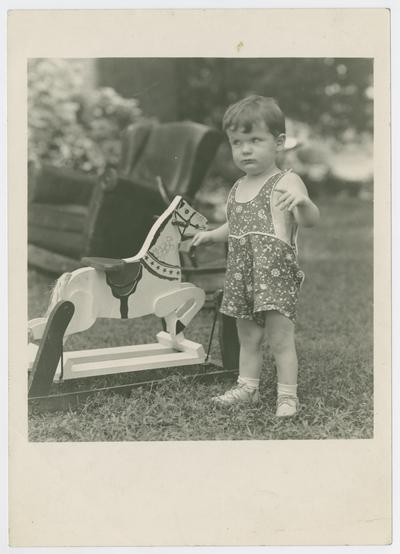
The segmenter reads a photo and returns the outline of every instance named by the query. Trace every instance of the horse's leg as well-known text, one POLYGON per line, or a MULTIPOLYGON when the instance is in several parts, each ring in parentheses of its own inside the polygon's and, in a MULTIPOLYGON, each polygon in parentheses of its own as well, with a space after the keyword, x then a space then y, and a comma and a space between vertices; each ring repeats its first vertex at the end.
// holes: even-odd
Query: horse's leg
POLYGON ((81 268, 69 274, 64 274, 58 279, 53 291, 46 317, 37 318, 33 319, 28 322, 28 342, 41 340, 49 317, 54 307, 59 301, 68 300, 74 304, 75 312, 65 332, 64 342, 69 335, 83 331, 91 327, 97 319, 96 308, 94 284, 95 271, 91 268, 81 268))
MULTIPOLYGON (((75 291, 67 298, 74 304, 77 315, 77 318, 73 317, 65 332, 64 339, 64 343, 69 335, 88 329, 94 324, 95 320, 92 314, 91 303, 92 305, 92 297, 88 293, 81 291, 75 291)), ((31 342, 41 340, 49 317, 34 318, 28 322, 28 342, 31 342)))
POLYGON ((75 312, 65 332, 65 337, 89 329, 95 323, 97 316, 99 302, 101 301, 97 295, 96 284, 96 271, 92 268, 80 268, 72 273, 70 279, 62 292, 62 300, 69 300, 74 304, 75 312))
POLYGON ((167 331, 175 342, 177 335, 181 335, 183 331, 203 305, 205 300, 205 294, 203 290, 190 284, 185 283, 183 287, 170 292, 158 297, 155 301, 153 310, 154 314, 165 319, 167 327, 167 331))
POLYGON ((186 327, 203 306, 205 301, 206 296, 204 290, 198 287, 195 286, 185 289, 185 294, 190 294, 187 302, 178 308, 178 313, 179 321, 186 327), (184 308, 182 312, 180 308, 184 308))
POLYGON ((88 292, 81 290, 76 290, 69 296, 69 300, 74 304, 75 312, 73 317, 65 332, 65 337, 88 329, 95 323, 96 319, 92 312, 93 296, 88 292))
POLYGON ((41 340, 47 321, 47 317, 42 317, 33 319, 28 322, 28 342, 32 342, 37 340, 41 340))
POLYGON ((33 319, 28 321, 28 343, 31 342, 41 340, 48 320, 48 318, 57 302, 63 299, 64 290, 71 277, 71 273, 65 272, 56 280, 50 298, 48 307, 45 316, 33 319))

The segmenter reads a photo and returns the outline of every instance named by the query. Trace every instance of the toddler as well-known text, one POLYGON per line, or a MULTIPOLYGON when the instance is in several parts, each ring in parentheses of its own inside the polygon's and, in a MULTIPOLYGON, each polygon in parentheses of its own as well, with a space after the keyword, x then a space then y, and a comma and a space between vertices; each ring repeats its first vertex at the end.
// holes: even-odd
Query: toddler
POLYGON ((309 197, 305 185, 299 176, 290 170, 279 170, 276 159, 285 146, 285 118, 275 99, 254 95, 241 100, 228 108, 223 119, 223 128, 229 138, 234 163, 245 173, 232 187, 227 202, 227 222, 215 230, 196 233, 192 246, 228 241, 227 270, 221 312, 236 318, 240 347, 239 374, 237 385, 223 394, 212 399, 217 404, 227 406, 242 402, 255 403, 259 402, 259 383, 262 361, 262 343, 266 339, 276 362, 278 383, 276 417, 286 417, 295 415, 298 409, 297 386, 298 365, 295 344, 295 322, 298 294, 304 278, 304 272, 298 267, 296 238, 298 226, 312 227, 319 220, 319 210, 309 197))

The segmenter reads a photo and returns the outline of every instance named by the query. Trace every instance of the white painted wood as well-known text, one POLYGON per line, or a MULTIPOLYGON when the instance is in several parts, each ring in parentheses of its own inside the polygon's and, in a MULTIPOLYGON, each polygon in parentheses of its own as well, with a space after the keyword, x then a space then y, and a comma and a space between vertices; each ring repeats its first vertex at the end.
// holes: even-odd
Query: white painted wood
MULTIPOLYGON (((178 345, 179 350, 189 353, 192 353, 200 358, 205 358, 205 354, 204 349, 202 345, 184 338, 182 334, 182 338, 179 340, 178 345)), ((161 331, 156 336, 158 341, 162 345, 173 347, 174 346, 174 342, 168 333, 161 331)))
POLYGON ((134 357, 151 355, 155 353, 160 354, 171 351, 171 346, 166 344, 156 343, 150 343, 152 344, 133 345, 114 347, 65 352, 64 356, 84 358, 88 361, 92 361, 93 359, 100 360, 109 358, 114 359, 121 358, 128 355, 134 357))
MULTIPOLYGON (((189 341, 183 341, 188 350, 178 352, 170 347, 171 341, 164 336, 160 339, 166 343, 162 342, 145 345, 140 345, 102 349, 84 350, 64 353, 64 380, 94 376, 109 375, 119 373, 130 372, 202 363, 205 358, 204 349, 200 344, 189 341)), ((61 373, 57 372, 56 377, 60 377, 61 373)))
MULTIPOLYGON (((168 306, 171 313, 176 311, 181 305, 181 290, 189 286, 181 282, 181 272, 179 254, 179 243, 187 237, 188 230, 191 229, 191 234, 198 229, 206 229, 207 220, 178 195, 152 227, 139 253, 132 257, 123 259, 127 263, 137 263, 140 268, 140 274, 133 292, 128 296, 128 318, 136 318, 153 313, 154 305, 158 298, 173 292, 177 305, 172 302, 168 306)), ((83 267, 72 272, 63 274, 56 283, 48 311, 60 300, 69 300, 74 303, 75 311, 66 331, 65 336, 89 329, 99 317, 112 318, 121 318, 121 301, 114 297, 104 271, 90 267, 83 267)), ((192 285, 193 305, 186 317, 188 321, 184 323, 186 325, 202 307, 202 294, 192 285)), ((175 335, 175 322, 173 318, 167 323, 170 334, 175 335)), ((35 339, 40 339, 43 332, 42 327, 37 326, 35 339)))
POLYGON ((36 318, 29 321, 28 326, 28 334, 30 334, 30 341, 39 340, 42 338, 47 322, 47 318, 45 317, 39 317, 41 318, 36 318))
POLYGON ((30 370, 32 367, 38 350, 38 346, 37 345, 33 343, 29 343, 28 346, 28 369, 30 370))
POLYGON ((169 314, 185 304, 185 303, 192 299, 196 305, 202 301, 204 292, 199 289, 194 285, 185 283, 186 286, 176 290, 174 290, 159 296, 154 301, 153 313, 159 317, 165 317, 169 314))
POLYGON ((147 252, 150 248, 150 245, 160 227, 173 213, 177 208, 182 198, 181 196, 176 196, 168 207, 163 213, 155 222, 152 226, 145 240, 141 249, 135 256, 124 258, 126 262, 136 261, 142 258, 147 252))
MULTIPOLYGON (((89 350, 74 352, 65 352, 63 358, 63 376, 64 380, 84 377, 200 363, 204 361, 205 355, 202 345, 187 340, 179 330, 187 326, 204 304, 205 292, 191 283, 182 283, 179 253, 179 244, 195 232, 206 228, 207 220, 178 195, 152 227, 139 253, 130 258, 125 258, 124 262, 131 264, 131 275, 126 282, 120 282, 126 275, 118 274, 118 284, 124 285, 128 293, 127 300, 128 318, 136 318, 153 313, 165 319, 168 333, 158 333, 157 338, 158 342, 153 344, 89 350)), ((114 296, 112 287, 113 275, 92 267, 82 267, 70 273, 65 273, 56 281, 47 314, 51 313, 53 306, 61 300, 69 300, 74 304, 75 312, 65 332, 65 336, 86 330, 93 325, 97 318, 121 318, 121 311, 124 306, 120 299, 114 296)), ((40 341, 47 321, 47 317, 29 321, 30 337, 40 341)), ((57 379, 61 375, 59 363, 56 374, 57 379)))

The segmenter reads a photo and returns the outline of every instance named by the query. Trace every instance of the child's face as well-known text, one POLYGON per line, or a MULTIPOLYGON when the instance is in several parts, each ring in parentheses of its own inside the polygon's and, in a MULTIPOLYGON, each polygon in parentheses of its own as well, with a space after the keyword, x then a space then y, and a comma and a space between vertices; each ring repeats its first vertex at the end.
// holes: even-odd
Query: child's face
POLYGON ((285 137, 286 136, 282 134, 277 137, 273 136, 264 122, 255 123, 249 133, 240 128, 234 131, 230 130, 227 131, 228 138, 232 149, 233 160, 236 165, 248 175, 256 176, 261 174, 267 172, 275 166, 277 153, 283 148, 285 137))

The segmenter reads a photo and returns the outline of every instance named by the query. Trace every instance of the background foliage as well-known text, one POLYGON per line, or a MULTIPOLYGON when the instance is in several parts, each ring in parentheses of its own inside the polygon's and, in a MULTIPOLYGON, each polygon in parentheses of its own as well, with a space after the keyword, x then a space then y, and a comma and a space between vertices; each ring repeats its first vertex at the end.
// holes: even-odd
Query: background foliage
POLYGON ((80 63, 57 59, 32 59, 28 65, 28 142, 29 160, 35 162, 47 162, 53 165, 73 168, 93 173, 100 173, 107 163, 115 164, 119 159, 121 131, 130 123, 141 117, 141 112, 135 99, 123 99, 113 88, 88 89, 84 87, 84 69, 80 63))
MULTIPOLYGON (((290 149, 280 163, 284 167, 291 167, 302 176, 313 194, 345 192, 354 195, 362 194, 370 199, 373 173, 372 158, 373 108, 373 65, 371 59, 295 58, 234 59, 190 58, 179 60, 179 119, 190 119, 220 128, 223 114, 228 105, 249 94, 255 93, 276 98, 287 118, 288 145, 290 149)), ((239 174, 231 162, 229 149, 225 148, 219 154, 216 171, 226 181, 231 183, 239 174)))
MULTIPOLYGON (((90 60, 96 77, 94 86, 85 86, 85 66, 78 60, 42 59, 31 60, 28 67, 28 97, 29 159, 99 174, 107 163, 116 164, 119 160, 121 131, 130 123, 138 120, 142 115, 138 100, 145 106, 144 116, 158 117, 161 121, 182 120, 187 119, 220 128, 223 114, 228 105, 251 93, 276 97, 287 117, 288 151, 280 163, 282 167, 291 167, 304 178, 312 194, 341 192, 372 198, 373 154, 372 149, 373 119, 373 64, 371 59, 301 58, 195 58, 161 59, 111 58, 104 60, 90 60)), ((229 149, 225 143, 219 151, 204 189, 206 196, 222 190, 221 198, 224 202, 224 192, 240 174, 232 162, 229 149)))
POLYGON ((179 105, 180 109, 179 119, 189 118, 219 127, 223 113, 228 105, 249 94, 254 93, 275 97, 279 102, 285 114, 291 119, 304 122, 313 127, 318 134, 335 136, 342 138, 352 133, 372 132, 373 125, 372 98, 372 59, 301 58, 229 59, 204 58, 200 59, 179 59, 180 93, 179 105))

